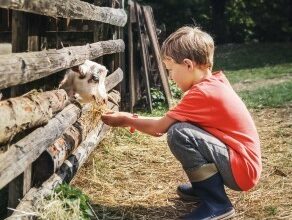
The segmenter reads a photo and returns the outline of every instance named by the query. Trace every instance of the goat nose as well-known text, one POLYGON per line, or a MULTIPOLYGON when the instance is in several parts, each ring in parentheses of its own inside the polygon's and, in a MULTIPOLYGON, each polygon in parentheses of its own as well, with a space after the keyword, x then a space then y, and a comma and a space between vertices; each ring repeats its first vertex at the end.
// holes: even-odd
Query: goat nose
POLYGON ((107 104, 108 101, 108 97, 107 96, 103 98, 102 99, 104 104, 107 104))

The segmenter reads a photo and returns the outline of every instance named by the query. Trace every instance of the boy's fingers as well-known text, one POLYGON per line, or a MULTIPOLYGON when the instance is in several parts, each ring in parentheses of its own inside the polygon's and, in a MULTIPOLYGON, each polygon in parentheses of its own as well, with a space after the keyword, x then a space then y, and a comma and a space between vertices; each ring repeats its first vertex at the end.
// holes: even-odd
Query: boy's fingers
POLYGON ((107 112, 106 112, 102 115, 107 115, 115 113, 114 111, 109 111, 107 112))

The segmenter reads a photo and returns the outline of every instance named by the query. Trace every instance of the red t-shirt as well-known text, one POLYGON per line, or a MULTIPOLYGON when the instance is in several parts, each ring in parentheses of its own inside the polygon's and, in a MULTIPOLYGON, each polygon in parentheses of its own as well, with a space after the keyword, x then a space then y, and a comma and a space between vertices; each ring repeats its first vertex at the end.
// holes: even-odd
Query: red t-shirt
POLYGON ((168 116, 179 121, 186 121, 198 126, 219 139, 229 147, 231 166, 234 178, 240 188, 245 191, 251 189, 258 181, 262 170, 260 144, 259 137, 253 120, 245 105, 232 88, 224 74, 221 71, 213 73, 211 77, 195 85, 188 91, 186 93, 178 105, 167 112, 167 117, 168 116))

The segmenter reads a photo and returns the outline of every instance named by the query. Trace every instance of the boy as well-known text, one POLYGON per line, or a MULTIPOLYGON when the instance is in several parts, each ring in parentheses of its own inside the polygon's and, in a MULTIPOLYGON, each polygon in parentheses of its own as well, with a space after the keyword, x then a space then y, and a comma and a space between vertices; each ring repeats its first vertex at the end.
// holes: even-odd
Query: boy
POLYGON ((148 134, 158 136, 166 132, 168 144, 175 157, 179 160, 191 183, 180 185, 177 190, 178 195, 184 200, 200 201, 200 205, 190 213, 182 217, 182 219, 228 219, 235 213, 234 209, 224 190, 224 184, 233 190, 244 191, 249 190, 258 182, 262 168, 259 138, 253 121, 245 105, 235 92, 222 72, 211 72, 213 64, 214 44, 212 37, 196 27, 182 27, 168 37, 163 44, 162 49, 163 61, 169 72, 170 77, 185 94, 177 106, 169 110, 164 117, 157 119, 138 118, 129 113, 122 112, 108 113, 101 117, 104 122, 112 126, 131 127, 148 134))

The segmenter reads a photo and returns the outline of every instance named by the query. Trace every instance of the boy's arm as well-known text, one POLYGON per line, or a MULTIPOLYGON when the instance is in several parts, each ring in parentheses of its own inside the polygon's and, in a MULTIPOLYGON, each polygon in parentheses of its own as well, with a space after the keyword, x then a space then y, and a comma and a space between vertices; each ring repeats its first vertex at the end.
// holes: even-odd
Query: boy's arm
POLYGON ((123 112, 113 112, 115 113, 110 112, 103 115, 102 114, 102 119, 104 123, 114 127, 133 127, 138 130, 144 133, 146 133, 153 136, 160 136, 164 133, 166 133, 168 129, 172 124, 176 122, 176 120, 166 116, 159 118, 149 118, 151 117, 146 118, 140 117, 135 119, 131 113, 123 112))

